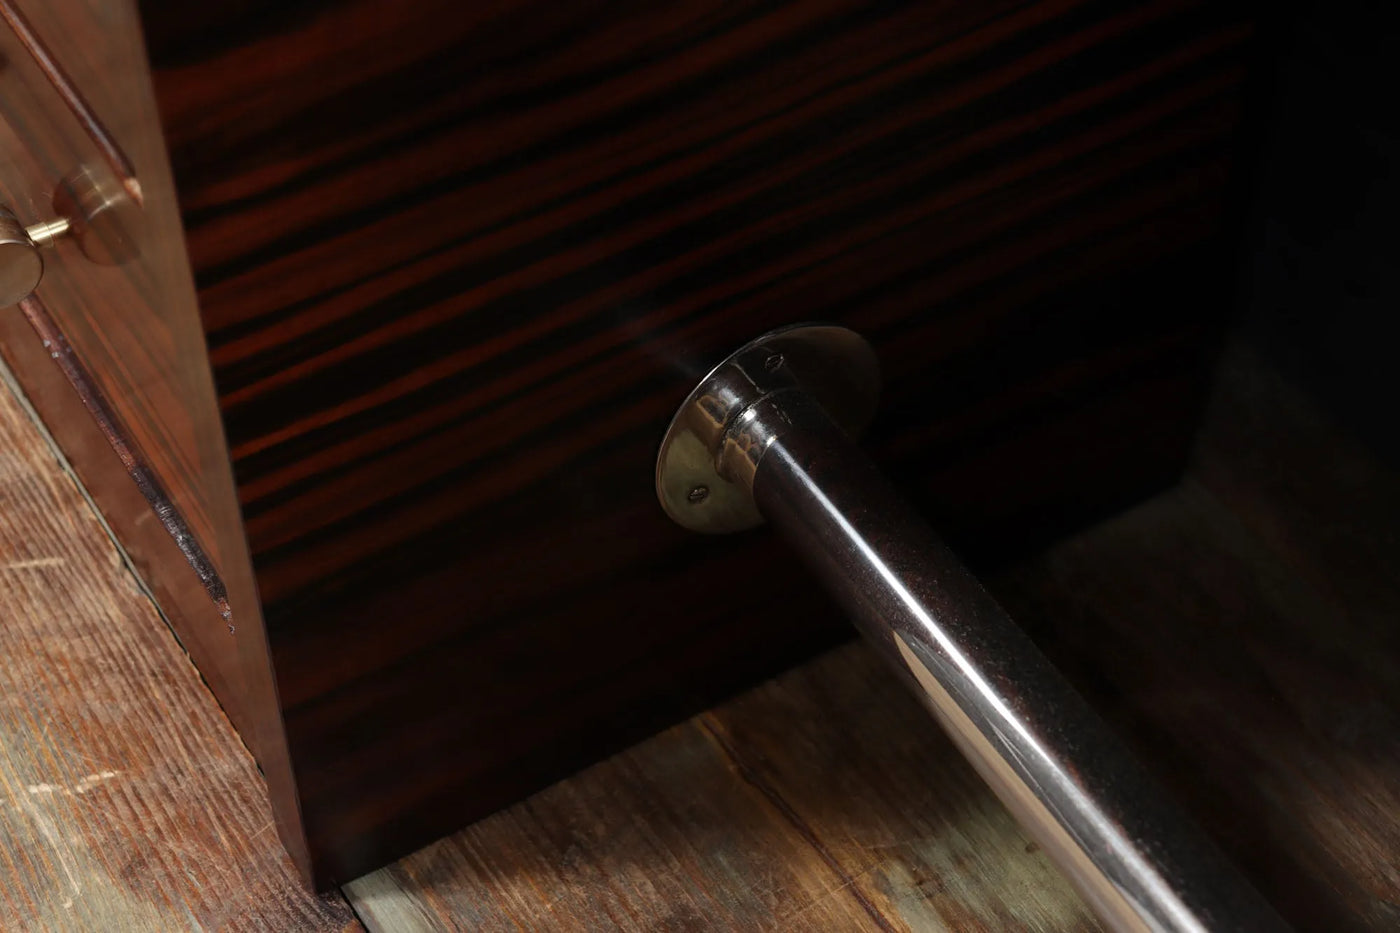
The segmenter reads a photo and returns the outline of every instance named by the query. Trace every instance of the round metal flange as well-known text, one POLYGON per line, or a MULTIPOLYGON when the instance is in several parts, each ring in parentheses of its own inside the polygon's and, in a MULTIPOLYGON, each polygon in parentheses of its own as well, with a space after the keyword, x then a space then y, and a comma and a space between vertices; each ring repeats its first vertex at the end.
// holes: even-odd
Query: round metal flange
POLYGON ((661 505, 672 519, 691 531, 719 534, 751 528, 763 522, 745 478, 726 475, 720 464, 720 451, 732 429, 759 400, 783 392, 802 391, 814 398, 847 434, 855 438, 871 421, 878 403, 880 380, 878 360, 871 345, 856 332, 836 325, 800 324, 770 332, 741 347, 703 378, 678 409, 662 441, 657 461, 656 488, 661 505))

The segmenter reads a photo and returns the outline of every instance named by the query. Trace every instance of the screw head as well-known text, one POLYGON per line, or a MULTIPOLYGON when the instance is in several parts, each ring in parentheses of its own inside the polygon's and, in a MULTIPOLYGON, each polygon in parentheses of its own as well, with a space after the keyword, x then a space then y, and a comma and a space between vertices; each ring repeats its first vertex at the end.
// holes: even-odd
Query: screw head
POLYGON ((691 488, 687 494, 687 500, 693 504, 697 504, 705 500, 709 494, 709 487, 702 485, 698 485, 691 488))
POLYGON ((774 353, 767 357, 764 362, 765 369, 769 372, 775 372, 781 368, 785 362, 784 356, 779 353, 774 353))

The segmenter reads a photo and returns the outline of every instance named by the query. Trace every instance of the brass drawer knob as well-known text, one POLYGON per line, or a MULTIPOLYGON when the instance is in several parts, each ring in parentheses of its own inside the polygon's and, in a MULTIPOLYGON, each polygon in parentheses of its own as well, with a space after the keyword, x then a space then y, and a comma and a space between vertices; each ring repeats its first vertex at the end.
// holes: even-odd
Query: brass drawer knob
POLYGON ((133 234, 141 209, 118 184, 101 182, 90 170, 82 169, 65 178, 55 189, 53 201, 56 218, 26 225, 6 206, 0 204, 0 307, 14 305, 35 290, 42 278, 44 266, 42 250, 65 238, 73 240, 88 259, 101 265, 120 265, 136 257, 139 251, 133 234))
POLYGON ((0 306, 14 305, 33 291, 42 277, 43 265, 38 246, 25 226, 6 208, 0 206, 0 306))

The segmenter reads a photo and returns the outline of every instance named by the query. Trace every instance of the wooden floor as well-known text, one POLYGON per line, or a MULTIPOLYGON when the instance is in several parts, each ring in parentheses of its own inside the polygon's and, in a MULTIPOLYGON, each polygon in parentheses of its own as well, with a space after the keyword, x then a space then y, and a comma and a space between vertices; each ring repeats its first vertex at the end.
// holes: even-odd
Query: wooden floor
MULTIPOLYGON (((1095 930, 1082 905, 912 702, 859 644, 829 654, 326 897, 306 894, 277 843, 255 765, 16 397, 0 386, 0 930, 941 930, 1095 930)), ((1245 351, 1232 354, 1191 474, 1180 486, 993 579, 994 590, 1131 745, 1299 929, 1400 930, 1400 485, 1245 351)))

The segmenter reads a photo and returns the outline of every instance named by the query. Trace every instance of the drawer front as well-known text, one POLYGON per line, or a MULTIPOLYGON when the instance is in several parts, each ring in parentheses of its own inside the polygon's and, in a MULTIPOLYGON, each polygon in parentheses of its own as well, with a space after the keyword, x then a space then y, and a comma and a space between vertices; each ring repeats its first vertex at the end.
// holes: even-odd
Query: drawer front
POLYGON ((0 76, 0 134, 0 200, 26 225, 56 219, 55 192, 79 172, 124 205, 110 210, 131 243, 131 257, 117 265, 88 260, 75 235, 63 236, 41 252, 45 270, 36 293, 116 411, 134 444, 142 451, 217 564, 223 564, 214 501, 227 511, 230 490, 219 423, 207 416, 215 404, 187 258, 135 22, 102 36, 93 21, 88 35, 107 47, 100 75, 80 75, 46 37, 67 31, 43 28, 52 12, 6 3, 7 10, 23 15, 0 33, 6 65, 0 76), (66 97, 36 61, 36 54, 62 68, 72 95, 66 97), (102 107, 88 99, 87 87, 113 87, 102 107), (69 102, 94 118, 86 126, 69 102))

